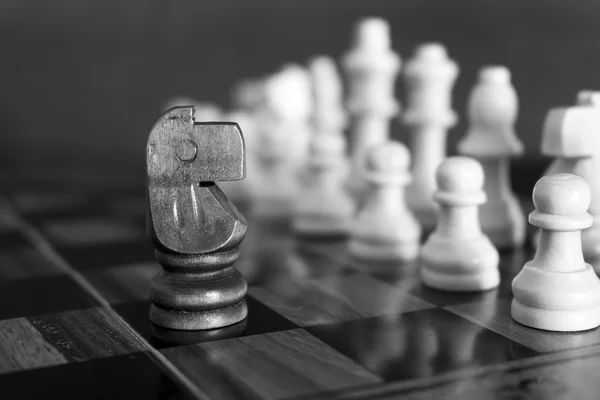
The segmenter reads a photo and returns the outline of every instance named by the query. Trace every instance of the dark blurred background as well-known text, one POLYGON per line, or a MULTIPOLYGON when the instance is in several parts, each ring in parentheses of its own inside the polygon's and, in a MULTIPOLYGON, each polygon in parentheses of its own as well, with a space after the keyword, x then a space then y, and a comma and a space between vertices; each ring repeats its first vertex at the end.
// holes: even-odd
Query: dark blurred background
POLYGON ((239 79, 268 74, 287 62, 305 63, 312 54, 330 54, 337 58, 349 48, 352 25, 363 16, 382 16, 391 23, 394 49, 406 60, 418 43, 431 40, 443 42, 462 69, 454 93, 454 105, 462 117, 461 123, 451 131, 449 149, 452 153, 464 129, 464 105, 479 66, 492 63, 505 65, 511 68, 521 104, 517 132, 525 143, 529 160, 539 157, 538 144, 544 115, 548 107, 572 103, 579 88, 600 89, 600 1, 575 1, 389 0, 358 0, 312 1, 303 0, 105 1, 58 0, 51 1, 2 0, 0 4, 0 97, 1 161, 6 165, 90 163, 122 163, 129 168, 143 170, 146 138, 165 101, 174 95, 186 95, 228 107, 230 87, 239 79))

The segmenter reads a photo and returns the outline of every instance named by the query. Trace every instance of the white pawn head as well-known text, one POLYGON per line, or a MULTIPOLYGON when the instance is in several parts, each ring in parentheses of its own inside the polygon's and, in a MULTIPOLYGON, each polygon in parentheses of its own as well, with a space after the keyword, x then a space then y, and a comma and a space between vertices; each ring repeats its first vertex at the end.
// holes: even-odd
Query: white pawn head
POLYGON ((435 195, 436 200, 443 204, 454 205, 474 205, 484 203, 486 199, 485 192, 483 192, 484 178, 484 172, 480 163, 474 159, 467 157, 457 156, 447 158, 438 168, 436 174, 436 178, 438 189, 435 195))
POLYGON ((396 183, 407 183, 410 178, 409 169, 411 160, 410 153, 404 144, 394 141, 389 141, 376 145, 369 149, 365 158, 365 167, 367 179, 373 181, 396 183))
POLYGON ((357 25, 355 31, 354 44, 355 48, 359 48, 365 51, 376 51, 388 49, 391 47, 390 29, 388 23, 384 19, 376 17, 371 17, 361 20, 357 25))
POLYGON ((577 93, 577 105, 584 105, 591 106, 600 107, 600 92, 596 91, 584 90, 577 93))
POLYGON ((573 174, 560 173, 542 177, 536 184, 533 190, 533 200, 536 210, 530 214, 529 220, 533 225, 543 229, 554 230, 579 230, 584 229, 592 225, 592 218, 587 212, 591 202, 591 190, 589 184, 582 178, 573 174))

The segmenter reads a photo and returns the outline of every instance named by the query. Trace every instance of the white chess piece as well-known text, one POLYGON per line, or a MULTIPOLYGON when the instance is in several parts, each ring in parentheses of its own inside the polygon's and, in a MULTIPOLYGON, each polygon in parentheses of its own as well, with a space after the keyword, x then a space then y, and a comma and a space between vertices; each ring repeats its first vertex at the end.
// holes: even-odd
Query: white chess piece
POLYGON ((451 93, 459 72, 457 64, 448 57, 445 47, 438 43, 427 43, 418 47, 413 58, 407 61, 404 71, 404 77, 407 95, 406 108, 402 118, 404 123, 410 130, 410 148, 413 158, 412 174, 413 179, 409 188, 407 200, 410 207, 415 214, 425 230, 431 230, 435 226, 437 207, 432 198, 436 188, 435 179, 436 169, 446 157, 446 148, 447 130, 456 124, 457 118, 456 114, 451 107, 451 93))
POLYGON ((600 279, 596 276, 592 267, 584 261, 581 245, 581 230, 592 226, 593 218, 587 211, 591 201, 591 190, 585 180, 575 175, 561 173, 545 176, 538 181, 533 190, 533 201, 536 208, 529 216, 529 223, 541 229, 540 243, 533 260, 526 263, 521 271, 513 280, 512 289, 514 297, 511 308, 512 317, 521 324, 540 329, 555 331, 580 331, 594 328, 600 325, 600 279))
POLYGON ((310 136, 310 117, 312 106, 310 79, 304 68, 298 65, 288 64, 281 71, 266 79, 264 85, 265 100, 263 109, 260 113, 261 123, 257 153, 260 175, 260 181, 257 185, 258 189, 254 191, 253 211, 255 215, 279 218, 289 216, 294 199, 298 193, 300 167, 305 164, 308 151, 308 143, 310 136))
POLYGON ((343 236, 348 234, 349 224, 354 216, 355 206, 353 200, 347 192, 345 185, 349 165, 345 156, 346 148, 346 141, 343 131, 346 124, 346 117, 342 104, 342 85, 333 60, 325 55, 310 60, 309 67, 313 82, 314 105, 313 118, 314 129, 310 146, 304 186, 296 198, 293 219, 293 230, 299 234, 311 236, 343 236))
POLYGON ((440 208, 437 226, 422 248, 420 259, 422 280, 425 285, 442 290, 455 291, 470 291, 487 290, 498 286, 500 279, 498 267, 499 259, 498 252, 489 239, 481 230, 479 223, 478 206, 486 202, 486 195, 483 191, 484 175, 482 167, 476 160, 466 157, 449 157, 438 167, 436 175, 438 188, 434 197, 440 208))
MULTIPOLYGON (((592 199, 589 211, 594 219, 594 225, 582 232, 582 243, 584 259, 593 266, 596 272, 600 272, 600 181, 597 176, 600 169, 600 92, 583 91, 578 94, 577 106, 558 108, 549 111, 545 121, 541 144, 541 153, 555 158, 545 173, 545 175, 556 173, 570 173, 580 176, 586 180, 591 187, 592 199)), ((536 235, 533 241, 535 245, 539 239, 536 235)))
POLYGON ((354 41, 352 49, 343 57, 342 64, 346 77, 348 89, 346 106, 351 118, 350 124, 351 152, 351 179, 348 184, 352 192, 359 198, 363 195, 366 187, 364 177, 360 175, 363 170, 364 158, 370 147, 388 141, 390 134, 390 121, 399 113, 399 103, 394 97, 395 81, 400 70, 401 62, 400 58, 391 48, 390 28, 385 20, 378 18, 367 18, 362 20, 357 24, 354 34, 354 41))
POLYGON ((363 175, 370 186, 369 193, 351 228, 351 239, 349 245, 349 250, 352 255, 361 259, 376 260, 390 260, 409 261, 418 257, 421 230, 417 221, 405 204, 404 192, 406 186, 410 181, 410 154, 404 145, 398 142, 386 142, 371 148, 366 155, 363 175))
POLYGON ((459 153, 475 158, 482 164, 485 176, 484 190, 489 200, 480 207, 480 220, 482 229, 497 248, 521 247, 525 238, 525 217, 518 201, 511 188, 510 175, 510 158, 523 153, 523 146, 515 135, 514 126, 518 110, 518 98, 510 80, 510 71, 502 66, 483 67, 479 73, 478 82, 470 94, 468 104, 469 129, 466 136, 458 144, 459 153))

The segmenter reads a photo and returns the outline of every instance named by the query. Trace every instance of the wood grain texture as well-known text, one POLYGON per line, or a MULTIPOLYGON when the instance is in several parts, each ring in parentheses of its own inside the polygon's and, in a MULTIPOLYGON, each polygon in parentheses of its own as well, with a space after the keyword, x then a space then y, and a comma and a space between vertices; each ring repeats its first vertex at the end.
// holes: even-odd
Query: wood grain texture
POLYGON ((226 399, 275 399, 379 382, 380 378, 368 372, 350 360, 301 329, 259 335, 190 346, 186 346, 168 349, 162 352, 206 393, 212 398, 226 399))
POLYGON ((99 308, 80 310, 27 318, 19 318, 0 321, 0 373, 12 372, 75 362, 79 362, 97 358, 111 357, 116 355, 133 353, 143 350, 141 346, 130 333, 103 309, 99 308))
POLYGON ((5 320, 0 322, 0 373, 15 372, 15 371, 61 364, 67 363, 67 359, 54 346, 47 342, 44 338, 26 318, 18 318, 17 319, 5 320))
POLYGON ((510 312, 511 298, 503 298, 493 302, 479 302, 448 307, 446 309, 477 324, 511 339, 523 345, 540 352, 553 352, 590 346, 600 344, 600 329, 595 329, 579 332, 568 333, 544 331, 528 327, 520 324, 513 319, 510 312))
POLYGON ((28 319, 42 336, 57 349, 70 361, 83 361, 94 358, 114 356, 120 354, 126 354, 143 350, 141 346, 130 332, 122 325, 106 310, 102 308, 94 308, 33 317, 28 319))

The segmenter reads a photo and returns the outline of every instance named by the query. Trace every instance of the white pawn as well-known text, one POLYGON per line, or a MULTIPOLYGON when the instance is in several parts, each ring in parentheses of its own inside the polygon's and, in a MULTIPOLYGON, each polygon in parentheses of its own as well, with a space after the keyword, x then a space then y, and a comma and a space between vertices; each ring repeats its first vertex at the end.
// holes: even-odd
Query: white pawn
POLYGON ((480 69, 478 82, 470 94, 468 104, 469 129, 466 136, 458 144, 459 153, 475 158, 483 165, 485 180, 484 188, 488 201, 480 207, 480 218, 482 229, 497 248, 519 247, 523 244, 525 237, 525 217, 518 201, 511 188, 510 175, 510 158, 523 153, 523 146, 516 136, 514 129, 518 108, 518 98, 510 80, 510 71, 502 66, 491 66, 480 69))
POLYGON ((432 230, 435 225, 437 208, 433 198, 436 187, 435 179, 436 169, 446 157, 446 142, 448 129, 455 125, 457 117, 451 106, 451 96, 453 87, 459 72, 457 64, 448 57, 445 47, 438 43, 428 43, 417 47, 414 57, 406 63, 404 74, 407 97, 406 109, 402 117, 404 124, 408 126, 410 137, 410 149, 413 156, 412 174, 413 179, 408 190, 407 202, 426 231, 432 230))
POLYGON ((312 135, 306 172, 305 186, 299 193, 296 199, 293 218, 293 229, 300 234, 310 236, 326 236, 331 237, 347 235, 350 223, 354 214, 355 206, 345 187, 348 169, 348 164, 345 156, 346 142, 343 130, 346 124, 346 116, 342 104, 342 85, 333 60, 325 55, 310 60, 309 67, 313 82, 314 105, 313 118, 314 129, 312 135))
POLYGON ((370 149, 366 156, 363 174, 370 186, 369 193, 362 208, 352 224, 349 250, 352 255, 361 259, 384 261, 389 260, 409 261, 414 259, 418 256, 421 231, 419 224, 406 206, 404 197, 406 185, 410 182, 410 155, 406 147, 398 142, 386 142, 378 145, 370 149))
POLYGON ((587 211, 591 201, 591 190, 585 180, 580 177, 569 174, 554 174, 540 178, 533 190, 533 201, 536 208, 529 216, 529 223, 541 229, 540 243, 533 260, 526 263, 521 271, 513 280, 512 289, 514 297, 511 308, 512 317, 521 324, 540 329, 555 331, 580 331, 594 328, 600 325, 600 279, 596 276, 592 267, 584 261, 581 245, 581 230, 591 227, 593 221, 592 217, 587 211))
POLYGON ((352 192, 359 198, 363 195, 367 185, 362 174, 365 155, 371 147, 389 141, 391 120, 398 114, 400 107, 398 101, 394 97, 395 82, 401 68, 401 59, 391 48, 390 28, 387 22, 380 18, 365 18, 358 23, 355 29, 353 48, 342 58, 342 64, 346 77, 348 90, 346 106, 351 118, 350 128, 351 148, 351 179, 348 184, 352 192))
POLYGON ((438 167, 436 175, 438 188, 434 197, 440 208, 438 222, 435 230, 430 236, 421 250, 421 275, 424 284, 437 289, 452 291, 479 291, 491 289, 499 285, 500 279, 498 267, 500 255, 489 239, 481 230, 479 222, 478 207, 486 201, 486 195, 483 191, 484 175, 482 167, 476 160, 466 157, 449 157, 438 167))

